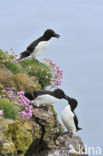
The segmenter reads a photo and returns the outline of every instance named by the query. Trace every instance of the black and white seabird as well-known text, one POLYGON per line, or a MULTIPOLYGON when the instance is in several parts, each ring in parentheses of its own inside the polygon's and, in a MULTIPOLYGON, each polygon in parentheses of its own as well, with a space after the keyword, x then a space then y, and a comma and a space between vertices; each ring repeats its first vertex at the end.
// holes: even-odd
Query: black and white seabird
POLYGON ((71 134, 80 130, 82 130, 82 129, 78 127, 78 119, 75 113, 74 112, 74 111, 78 104, 77 100, 76 100, 72 98, 68 97, 68 104, 64 109, 62 112, 61 116, 62 118, 62 120, 69 133, 71 133, 71 134))
POLYGON ((23 95, 26 96, 30 101, 31 99, 31 104, 33 104, 33 105, 38 107, 44 105, 57 103, 56 102, 63 98, 67 100, 68 100, 68 96, 65 94, 63 90, 59 89, 55 89, 54 91, 40 90, 42 91, 35 91, 31 93, 32 92, 27 92, 23 95))
POLYGON ((59 38, 60 36, 60 35, 55 33, 52 29, 48 29, 44 32, 43 36, 40 37, 36 40, 31 43, 24 52, 21 53, 20 59, 22 59, 31 55, 33 59, 37 59, 35 58, 37 57, 43 53, 48 46, 49 44, 50 39, 53 37, 59 38))

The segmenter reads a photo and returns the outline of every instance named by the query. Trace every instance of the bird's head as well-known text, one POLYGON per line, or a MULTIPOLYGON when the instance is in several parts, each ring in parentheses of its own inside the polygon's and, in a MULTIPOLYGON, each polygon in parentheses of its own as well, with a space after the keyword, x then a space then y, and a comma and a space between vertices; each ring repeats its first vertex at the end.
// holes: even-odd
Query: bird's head
POLYGON ((67 95, 65 95, 64 91, 58 88, 59 89, 56 89, 54 90, 54 94, 57 98, 62 99, 63 98, 67 100, 68 100, 67 97, 68 99, 67 95))
POLYGON ((70 106, 72 111, 74 111, 78 104, 78 101, 76 99, 68 97, 68 103, 70 106))
POLYGON ((44 32, 43 37, 46 37, 44 38, 49 39, 53 37, 59 38, 60 36, 60 35, 55 33, 52 29, 48 29, 44 32))
POLYGON ((24 95, 26 97, 30 100, 33 100, 34 98, 34 96, 32 92, 25 92, 24 95))

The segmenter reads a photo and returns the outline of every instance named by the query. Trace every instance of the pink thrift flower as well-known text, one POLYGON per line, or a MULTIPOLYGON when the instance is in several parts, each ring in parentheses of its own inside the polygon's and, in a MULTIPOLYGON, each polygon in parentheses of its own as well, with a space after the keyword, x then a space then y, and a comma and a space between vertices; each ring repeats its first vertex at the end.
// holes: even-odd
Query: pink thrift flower
POLYGON ((25 106, 25 110, 28 110, 30 108, 26 107, 25 106))
POLYGON ((16 59, 14 57, 13 61, 16 62, 16 59))
POLYGON ((48 76, 46 76, 46 79, 48 79, 48 76))
POLYGON ((3 89, 2 92, 6 92, 7 91, 3 89))
POLYGON ((50 78, 51 81, 53 81, 53 78, 50 78))
POLYGON ((33 106, 31 105, 30 104, 29 109, 33 109, 33 106))
POLYGON ((3 115, 3 110, 0 110, 0 115, 3 115))
POLYGON ((15 105, 18 105, 18 102, 14 102, 15 105))
POLYGON ((21 114, 24 119, 27 115, 28 114, 24 111, 22 111, 21 114))
POLYGON ((10 95, 7 97, 12 98, 12 96, 10 95))
POLYGON ((14 96, 11 98, 15 98, 15 96, 14 96))
POLYGON ((32 117, 32 113, 30 112, 27 113, 28 117, 32 117))
POLYGON ((20 58, 18 61, 19 63, 23 61, 21 60, 20 58))
POLYGON ((11 65, 13 62, 14 61, 10 61, 11 65))

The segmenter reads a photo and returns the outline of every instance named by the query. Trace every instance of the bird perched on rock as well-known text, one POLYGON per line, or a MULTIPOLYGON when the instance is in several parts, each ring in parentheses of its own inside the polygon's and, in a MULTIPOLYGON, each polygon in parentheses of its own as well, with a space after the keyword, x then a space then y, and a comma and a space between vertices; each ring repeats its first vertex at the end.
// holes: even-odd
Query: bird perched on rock
POLYGON ((52 29, 47 29, 41 37, 40 37, 36 40, 31 43, 24 52, 21 53, 20 59, 22 59, 31 55, 33 59, 37 59, 35 58, 37 57, 43 53, 48 46, 49 44, 50 39, 53 37, 59 38, 60 36, 60 35, 55 33, 52 29))
POLYGON ((68 132, 65 132, 68 133, 69 131, 69 133, 73 134, 72 133, 77 131, 82 130, 82 129, 78 127, 78 119, 75 113, 74 112, 74 111, 78 104, 77 100, 76 100, 72 98, 68 97, 68 104, 64 109, 62 112, 61 117, 62 115, 62 120, 64 124, 68 131, 68 132))
POLYGON ((44 105, 50 104, 54 104, 55 103, 61 99, 63 99, 63 98, 67 100, 68 100, 68 96, 65 94, 63 90, 59 89, 55 89, 54 91, 40 90, 42 91, 35 91, 31 93, 32 92, 27 92, 23 95, 26 96, 30 101, 31 99, 31 104, 35 105, 33 106, 39 106, 37 107, 44 105))

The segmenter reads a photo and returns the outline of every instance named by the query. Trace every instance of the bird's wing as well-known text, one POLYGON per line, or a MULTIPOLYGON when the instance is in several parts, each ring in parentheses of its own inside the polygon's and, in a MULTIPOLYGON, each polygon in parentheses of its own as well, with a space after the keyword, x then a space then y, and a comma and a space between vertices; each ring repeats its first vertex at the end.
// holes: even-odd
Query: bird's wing
POLYGON ((77 131, 80 130, 82 130, 82 128, 79 128, 78 125, 78 119, 75 113, 74 114, 74 120, 76 127, 77 131))
POLYGON ((74 120, 76 127, 77 130, 78 128, 78 119, 75 113, 74 114, 74 120))
POLYGON ((41 40, 41 36, 40 38, 32 42, 27 48, 28 52, 29 50, 31 54, 35 48, 41 40))

